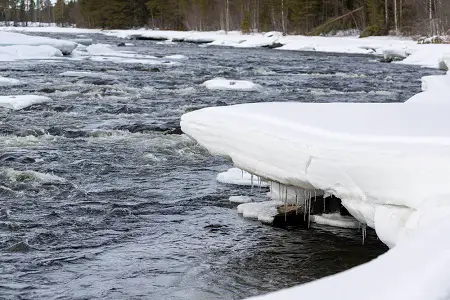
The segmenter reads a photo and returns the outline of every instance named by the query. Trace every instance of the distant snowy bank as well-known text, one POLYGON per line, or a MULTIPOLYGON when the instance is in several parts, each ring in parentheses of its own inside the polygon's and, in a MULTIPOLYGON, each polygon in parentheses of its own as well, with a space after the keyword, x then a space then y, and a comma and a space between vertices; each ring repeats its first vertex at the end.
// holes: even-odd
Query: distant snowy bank
MULTIPOLYGON (((132 30, 109 30, 74 28, 46 27, 0 27, 0 34, 10 34, 11 31, 25 33, 45 32, 50 33, 84 34, 93 33, 102 34, 127 39, 142 39, 166 42, 184 42, 200 44, 207 46, 223 46, 239 48, 255 48, 259 47, 276 48, 282 50, 305 51, 357 54, 369 54, 383 56, 388 60, 403 60, 399 63, 411 64, 435 68, 444 68, 443 55, 448 52, 449 45, 420 44, 408 38, 387 36, 381 37, 358 38, 358 36, 300 36, 290 35, 284 36, 279 32, 246 34, 236 31, 226 33, 222 31, 208 32, 149 30, 144 29, 132 30)), ((70 53, 78 43, 71 41, 55 40, 33 36, 31 41, 23 41, 24 45, 50 45, 57 48, 64 54, 70 53)), ((185 59, 181 57, 166 57, 170 59, 185 59)), ((0 41, 6 40, 0 35, 0 41)))

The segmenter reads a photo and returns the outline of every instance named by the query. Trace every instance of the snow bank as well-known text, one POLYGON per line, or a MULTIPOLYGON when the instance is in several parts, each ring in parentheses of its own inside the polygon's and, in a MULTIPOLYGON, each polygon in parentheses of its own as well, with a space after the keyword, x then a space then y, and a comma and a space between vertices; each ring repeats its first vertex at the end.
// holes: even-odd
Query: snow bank
POLYGON ((230 202, 235 203, 247 203, 252 202, 252 201, 251 197, 247 196, 231 196, 229 199, 230 202))
POLYGON ((241 91, 247 91, 245 92, 254 91, 258 91, 262 90, 262 86, 261 86, 250 81, 238 80, 229 80, 224 78, 220 78, 218 77, 207 81, 202 84, 204 86, 208 89, 213 90, 218 90, 241 91))
POLYGON ((267 187, 268 183, 261 180, 260 177, 251 175, 251 174, 238 168, 231 168, 225 172, 219 173, 217 176, 217 181, 227 184, 232 184, 244 186, 256 186, 267 187))
POLYGON ((67 55, 72 53, 71 52, 79 45, 74 42, 43 37, 32 36, 16 33, 0 31, 0 47, 21 45, 28 46, 50 46, 60 50, 63 54, 67 55))
POLYGON ((411 104, 416 103, 435 104, 439 103, 441 104, 446 103, 450 103, 450 73, 446 73, 448 74, 444 76, 424 76, 422 79, 422 90, 423 92, 416 95, 407 100, 406 103, 411 104))
POLYGON ((214 154, 230 157, 236 166, 275 182, 310 190, 323 190, 342 199, 342 203, 357 220, 381 232, 389 231, 400 233, 381 237, 388 245, 395 245, 407 223, 376 222, 388 218, 386 211, 396 211, 397 207, 405 208, 410 212, 418 210, 430 197, 437 195, 450 195, 450 121, 447 117, 447 110, 438 105, 429 106, 397 104, 362 104, 340 103, 325 104, 303 103, 260 103, 202 109, 183 115, 181 122, 182 130, 214 154))
POLYGON ((51 46, 27 46, 24 45, 20 46, 0 46, 0 61, 9 61, 29 59, 46 59, 63 56, 61 51, 51 46))
POLYGON ((339 274, 296 287, 277 292, 264 296, 249 298, 253 300, 288 300, 307 299, 312 300, 335 299, 357 300, 361 299, 372 300, 377 300, 381 299, 390 300, 406 299, 411 300, 431 300, 448 299, 450 295, 450 283, 449 279, 450 261, 450 237, 447 233, 450 229, 450 219, 447 214, 447 217, 437 220, 433 223, 418 230, 407 238, 398 243, 396 247, 370 262, 339 274))
POLYGON ((14 86, 23 84, 19 80, 11 78, 3 77, 0 76, 0 87, 5 86, 14 86))
POLYGON ((445 62, 445 58, 450 52, 450 46, 445 44, 429 44, 425 45, 416 45, 410 49, 411 55, 401 61, 395 62, 401 64, 416 65, 424 67, 435 68, 443 70, 448 70, 448 67, 445 62))
POLYGON ((338 213, 331 213, 333 214, 311 215, 310 217, 312 222, 317 224, 333 226, 333 227, 348 228, 358 228, 360 225, 358 221, 352 217, 342 216, 338 213))
POLYGON ((51 101, 49 97, 33 95, 18 95, 14 96, 0 96, 0 107, 2 107, 14 110, 20 110, 26 108, 35 104, 43 103, 51 101))

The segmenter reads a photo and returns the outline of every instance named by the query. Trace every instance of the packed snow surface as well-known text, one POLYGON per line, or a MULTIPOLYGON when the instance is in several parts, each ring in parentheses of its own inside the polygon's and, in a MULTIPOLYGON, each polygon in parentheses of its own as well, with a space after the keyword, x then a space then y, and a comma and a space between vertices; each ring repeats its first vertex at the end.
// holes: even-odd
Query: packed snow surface
POLYGON ((3 86, 13 86, 22 84, 20 80, 15 79, 11 78, 3 77, 0 76, 0 87, 3 86))
POLYGON ((257 176, 253 176, 249 173, 238 168, 229 168, 226 172, 222 172, 217 175, 217 181, 222 183, 239 185, 246 186, 256 186, 267 187, 268 183, 263 181, 257 176))
POLYGON ((74 42, 43 37, 31 36, 18 33, 0 31, 0 47, 9 46, 50 46, 55 48, 59 50, 64 54, 68 55, 79 45, 74 42))
POLYGON ((238 80, 230 80, 223 78, 218 78, 220 77, 209 80, 203 83, 203 87, 204 85, 207 89, 214 90, 220 90, 241 91, 260 91, 263 87, 250 81, 238 80))
POLYGON ((35 104, 38 104, 48 102, 52 100, 48 97, 44 96, 30 95, 17 95, 13 96, 0 96, 0 107, 2 107, 14 110, 20 110, 26 108, 35 104))

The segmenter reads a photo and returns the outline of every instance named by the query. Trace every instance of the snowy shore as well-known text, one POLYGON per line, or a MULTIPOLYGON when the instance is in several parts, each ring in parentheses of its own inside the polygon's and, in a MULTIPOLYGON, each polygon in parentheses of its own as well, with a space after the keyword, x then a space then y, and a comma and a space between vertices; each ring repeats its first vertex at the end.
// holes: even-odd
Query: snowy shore
POLYGON ((241 48, 276 47, 281 50, 304 51, 356 54, 367 54, 383 56, 389 59, 405 59, 401 63, 419 65, 434 68, 444 68, 441 57, 448 52, 449 45, 421 45, 409 38, 388 36, 380 37, 359 38, 355 36, 343 37, 329 37, 290 35, 284 36, 279 32, 245 34, 235 31, 227 33, 220 31, 211 32, 177 31, 149 30, 142 29, 136 30, 109 30, 74 28, 48 27, 0 27, 0 32, 6 32, 37 33, 41 32, 50 33, 61 33, 78 35, 89 34, 102 34, 127 39, 144 39, 164 41, 176 41, 203 44, 207 46, 223 46, 241 48))

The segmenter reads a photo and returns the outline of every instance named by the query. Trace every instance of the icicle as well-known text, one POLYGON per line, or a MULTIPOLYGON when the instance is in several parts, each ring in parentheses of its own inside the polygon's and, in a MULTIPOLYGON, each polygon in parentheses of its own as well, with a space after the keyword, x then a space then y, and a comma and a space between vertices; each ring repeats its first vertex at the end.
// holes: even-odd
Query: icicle
POLYGON ((241 175, 243 179, 244 177, 244 172, 245 171, 241 170, 241 175))
POLYGON ((311 200, 312 196, 311 198, 312 193, 310 190, 308 193, 309 200, 308 203, 308 230, 310 227, 310 223, 311 207, 311 200))
POLYGON ((298 205, 299 207, 298 202, 298 191, 299 190, 295 189, 295 193, 296 205, 296 215, 298 215, 298 205))
POLYGON ((306 190, 302 190, 304 191, 304 222, 306 222, 306 218, 307 206, 307 201, 306 190))
POLYGON ((259 193, 261 193, 262 182, 261 177, 258 177, 258 181, 259 193))
POLYGON ((278 196, 280 197, 278 197, 281 203, 282 201, 282 194, 281 187, 281 183, 278 183, 279 186, 278 191, 278 196))
POLYGON ((270 181, 270 196, 271 194, 270 198, 273 199, 273 183, 274 182, 270 181))
POLYGON ((365 223, 362 228, 362 243, 364 246, 366 238, 367 234, 367 226, 365 223))
POLYGON ((323 201, 323 213, 326 213, 326 205, 325 198, 325 194, 324 192, 323 201))
POLYGON ((251 174, 251 190, 253 193, 254 181, 253 174, 251 174))
POLYGON ((285 200, 284 204, 285 208, 285 222, 287 222, 287 192, 288 188, 289 187, 285 186, 285 200))

